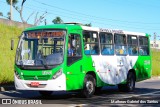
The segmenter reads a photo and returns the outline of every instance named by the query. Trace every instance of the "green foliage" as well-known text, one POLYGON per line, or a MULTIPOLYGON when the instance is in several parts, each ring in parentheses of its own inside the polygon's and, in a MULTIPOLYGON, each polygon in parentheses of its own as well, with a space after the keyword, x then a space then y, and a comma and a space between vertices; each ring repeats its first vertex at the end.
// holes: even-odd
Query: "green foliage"
POLYGON ((160 76, 160 50, 156 50, 158 49, 154 50, 156 49, 152 50, 151 55, 152 53, 152 76, 160 76))
POLYGON ((87 26, 91 27, 92 25, 90 22, 89 24, 85 24, 85 26, 87 26))
POLYGON ((3 16, 3 14, 4 13, 0 12, 0 16, 3 16))
MULTIPOLYGON (((14 5, 18 3, 18 0, 12 0, 12 4, 14 5)), ((6 0, 7 4, 10 5, 11 4, 11 0, 6 0)))
POLYGON ((55 24, 58 24, 63 23, 63 20, 59 17, 58 16, 54 19, 53 20, 52 22, 55 24))
POLYGON ((14 65, 15 54, 18 41, 18 36, 21 34, 22 30, 23 29, 18 28, 15 26, 9 26, 2 24, 0 24, 0 44, 1 42, 0 49, 0 84, 12 82, 13 81, 14 65), (15 43, 14 48, 15 49, 11 51, 11 45, 10 47, 11 43, 10 45, 11 41, 11 38, 14 38, 15 43))

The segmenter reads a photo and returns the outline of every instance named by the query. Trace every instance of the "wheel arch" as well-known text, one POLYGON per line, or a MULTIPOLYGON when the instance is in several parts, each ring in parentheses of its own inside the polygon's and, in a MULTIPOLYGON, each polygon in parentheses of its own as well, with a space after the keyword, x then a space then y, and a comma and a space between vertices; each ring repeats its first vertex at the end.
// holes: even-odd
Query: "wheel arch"
POLYGON ((127 76, 131 71, 134 75, 135 79, 135 82, 137 78, 136 77, 136 71, 133 69, 131 69, 129 70, 127 76))
POLYGON ((97 77, 95 72, 93 71, 89 71, 85 74, 87 75, 88 74, 93 76, 95 80, 95 86, 97 86, 97 77))

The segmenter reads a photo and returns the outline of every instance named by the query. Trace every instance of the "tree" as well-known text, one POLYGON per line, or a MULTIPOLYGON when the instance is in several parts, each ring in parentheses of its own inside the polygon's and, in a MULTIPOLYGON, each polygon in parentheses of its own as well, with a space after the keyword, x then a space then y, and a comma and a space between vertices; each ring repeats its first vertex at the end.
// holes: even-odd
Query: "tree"
POLYGON ((17 4, 18 0, 6 0, 7 4, 10 5, 10 15, 7 15, 10 17, 7 19, 12 20, 12 6, 16 6, 14 5, 17 4))
MULTIPOLYGON (((23 8, 24 4, 26 1, 27 0, 22 0, 22 2, 20 8, 17 6, 16 5, 18 2, 18 0, 12 0, 12 4, 14 4, 12 6, 16 9, 14 10, 18 10, 17 11, 20 15, 20 16, 22 23, 27 23, 30 18, 34 13, 33 11, 30 15, 29 15, 27 19, 24 19, 23 16, 23 8)), ((38 17, 38 11, 35 17, 35 20, 34 25, 37 25, 43 22, 45 20, 43 20, 47 13, 47 12, 44 13, 38 17)), ((7 4, 11 5, 11 0, 6 0, 7 4)), ((8 14, 8 19, 12 17, 9 17, 12 15, 9 16, 8 14)))
POLYGON ((38 12, 37 12, 35 17, 34 25, 38 25, 44 21, 45 22, 45 19, 44 18, 45 18, 46 15, 47 14, 47 11, 40 16, 39 16, 39 18, 38 18, 38 12), (44 19, 44 20, 43 19, 44 19))
MULTIPOLYGON (((12 4, 15 5, 18 3, 18 0, 12 0, 12 4)), ((10 5, 11 5, 11 0, 6 0, 7 4, 10 5)))
POLYGON ((0 12, 0 16, 3 17, 4 17, 10 20, 11 19, 11 15, 9 11, 7 14, 7 16, 4 16, 2 12, 0 12))
MULTIPOLYGON (((34 13, 33 11, 29 16, 26 21, 24 19, 22 15, 24 3, 27 1, 25 0, 23 0, 21 6, 21 7, 19 10, 18 7, 15 7, 15 8, 20 14, 21 19, 23 23, 27 23, 27 22, 34 13)), ((47 13, 47 11, 45 12, 41 15, 38 17, 38 11, 36 14, 35 18, 34 25, 38 25, 44 21, 43 19, 44 19, 47 13)))
POLYGON ((64 22, 63 21, 58 15, 55 19, 54 18, 52 22, 55 24, 59 24, 64 22))
POLYGON ((88 24, 84 24, 84 26, 88 26, 91 27, 93 25, 90 23, 88 24))
POLYGON ((0 16, 3 16, 3 14, 4 13, 0 12, 0 16))
MULTIPOLYGON (((23 23, 26 23, 26 20, 25 22, 22 16, 23 5, 26 0, 23 0, 21 5, 21 9, 20 9, 16 6, 15 6, 18 2, 18 0, 12 0, 12 6, 19 12, 21 19, 23 23)), ((6 0, 7 4, 11 6, 11 0, 6 0)), ((11 11, 10 13, 10 17, 8 14, 10 20, 11 16, 11 11)), ((10 6, 10 8, 11 8, 11 7, 10 6)))
POLYGON ((6 19, 7 17, 10 21, 11 19, 11 13, 9 12, 8 11, 6 19))

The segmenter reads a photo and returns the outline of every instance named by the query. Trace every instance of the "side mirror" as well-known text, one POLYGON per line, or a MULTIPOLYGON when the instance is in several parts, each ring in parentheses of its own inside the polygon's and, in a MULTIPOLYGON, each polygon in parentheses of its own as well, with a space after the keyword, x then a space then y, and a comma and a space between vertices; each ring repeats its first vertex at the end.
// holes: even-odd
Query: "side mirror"
POLYGON ((15 40, 11 39, 11 50, 15 49, 14 48, 14 41, 15 40))

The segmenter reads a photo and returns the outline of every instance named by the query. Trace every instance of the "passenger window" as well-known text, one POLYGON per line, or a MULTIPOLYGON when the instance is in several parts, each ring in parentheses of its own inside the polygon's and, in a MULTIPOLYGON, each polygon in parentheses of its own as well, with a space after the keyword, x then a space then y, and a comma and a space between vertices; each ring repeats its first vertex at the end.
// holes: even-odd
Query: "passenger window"
POLYGON ((101 54, 104 55, 113 55, 114 54, 114 50, 113 39, 113 35, 110 33, 102 33, 101 31, 100 36, 100 40, 101 50, 101 54))
POLYGON ((147 37, 139 37, 139 55, 143 55, 141 56, 145 55, 149 55, 149 42, 147 37))
POLYGON ((118 55, 126 55, 127 53, 127 49, 126 40, 126 36, 123 34, 116 34, 114 35, 115 45, 115 53, 118 55))
POLYGON ((137 36, 133 35, 127 35, 128 49, 128 54, 131 55, 138 55, 138 41, 137 36))
POLYGON ((84 50, 86 50, 83 52, 87 55, 98 55, 99 53, 98 37, 98 33, 97 32, 85 31, 83 33, 84 46, 84 50))

